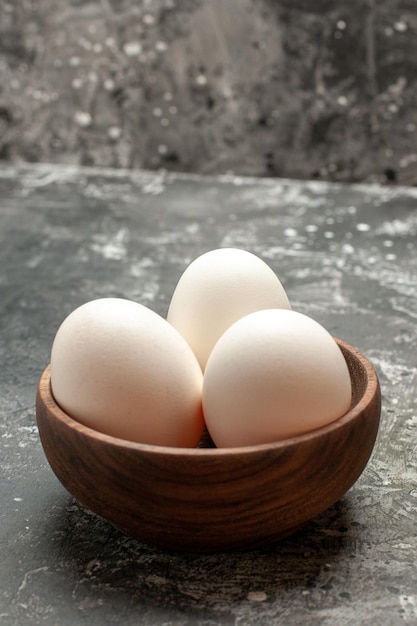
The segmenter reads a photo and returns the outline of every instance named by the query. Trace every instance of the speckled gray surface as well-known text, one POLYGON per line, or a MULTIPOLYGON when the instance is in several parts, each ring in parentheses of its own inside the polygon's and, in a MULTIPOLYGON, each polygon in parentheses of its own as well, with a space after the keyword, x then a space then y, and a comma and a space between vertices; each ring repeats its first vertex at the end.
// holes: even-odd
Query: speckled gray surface
POLYGON ((41 166, 16 168, 9 166, 0 171, 0 383, 1 501, 0 620, 3 626, 95 624, 195 626, 275 624, 364 625, 394 626, 417 623, 417 366, 415 350, 417 331, 417 190, 223 177, 219 179, 169 174, 41 166), (188 262, 207 249, 227 245, 243 247, 263 257, 281 277, 294 307, 314 317, 336 335, 356 346, 372 360, 379 374, 383 396, 382 423, 374 453, 361 478, 343 499, 291 538, 255 551, 207 555, 171 553, 132 541, 75 503, 55 478, 43 454, 37 432, 34 405, 36 384, 48 360, 52 339, 62 319, 75 307, 93 297, 116 295, 135 299, 165 315, 174 285, 188 262))
POLYGON ((48 162, 94 166, 177 170, 215 175, 231 171, 237 174, 342 181, 396 181, 401 184, 417 185, 417 112, 415 101, 417 78, 417 25, 414 0, 227 0, 67 0, 64 4, 53 0, 2 0, 0 10, 0 160, 11 162, 48 162))

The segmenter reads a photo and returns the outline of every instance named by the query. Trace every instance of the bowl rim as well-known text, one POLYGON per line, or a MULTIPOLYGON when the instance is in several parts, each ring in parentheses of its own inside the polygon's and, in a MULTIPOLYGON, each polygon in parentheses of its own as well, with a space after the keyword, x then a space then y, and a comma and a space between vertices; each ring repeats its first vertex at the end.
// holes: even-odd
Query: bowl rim
POLYGON ((358 418, 378 393, 379 387, 378 377, 372 364, 359 350, 341 339, 334 337, 337 344, 352 355, 359 362, 366 372, 366 386, 363 394, 349 409, 346 413, 332 422, 321 427, 296 436, 268 443, 240 446, 216 448, 192 447, 193 448, 157 445, 130 441, 100 432, 79 422, 66 413, 59 405, 53 396, 51 384, 51 364, 47 366, 41 375, 38 386, 38 400, 52 413, 55 420, 59 420, 65 427, 69 428, 90 439, 111 446, 158 456, 180 457, 193 459, 198 458, 219 458, 235 456, 249 455, 258 453, 283 450, 295 445, 299 445, 332 433, 358 418))

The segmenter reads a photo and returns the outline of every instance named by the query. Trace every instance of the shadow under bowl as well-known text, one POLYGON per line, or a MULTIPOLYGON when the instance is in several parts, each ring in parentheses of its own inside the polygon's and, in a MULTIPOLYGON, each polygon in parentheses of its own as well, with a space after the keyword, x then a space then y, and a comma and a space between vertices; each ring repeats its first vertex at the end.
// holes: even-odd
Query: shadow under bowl
POLYGON ((36 409, 39 432, 45 454, 55 474, 68 491, 84 506, 130 536, 163 548, 193 552, 211 552, 254 547, 287 536, 340 499, 359 477, 366 465, 376 440, 381 410, 381 394, 377 375, 371 363, 357 350, 343 341, 336 339, 348 365, 353 390, 351 407, 346 414, 331 424, 303 435, 270 444, 222 449, 202 447, 191 449, 146 445, 130 442, 100 433, 75 421, 58 406, 51 392, 49 365, 42 374, 37 391, 36 409))

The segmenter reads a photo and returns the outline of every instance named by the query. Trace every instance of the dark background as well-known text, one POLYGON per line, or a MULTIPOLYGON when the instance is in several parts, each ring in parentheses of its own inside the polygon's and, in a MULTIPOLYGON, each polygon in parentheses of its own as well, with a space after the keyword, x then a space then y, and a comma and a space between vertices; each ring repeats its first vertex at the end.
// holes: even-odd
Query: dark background
POLYGON ((245 175, 409 184, 417 184, 417 118, 416 95, 417 59, 417 9, 415 0, 242 0, 36 0, 3 0, 0 4, 0 159, 4 162, 47 162, 114 167, 164 169, 213 174, 230 172, 245 175))

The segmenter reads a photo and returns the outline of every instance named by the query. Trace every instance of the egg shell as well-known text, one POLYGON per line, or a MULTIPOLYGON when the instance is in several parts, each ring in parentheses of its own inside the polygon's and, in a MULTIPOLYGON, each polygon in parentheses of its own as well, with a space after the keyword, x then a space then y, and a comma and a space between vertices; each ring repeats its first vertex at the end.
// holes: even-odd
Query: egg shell
POLYGON ((139 303, 119 298, 104 298, 91 301, 79 307, 65 319, 56 333, 51 352, 51 387, 55 399, 64 411, 83 424, 103 433, 127 440, 148 444, 183 447, 195 447, 201 436, 204 425, 201 408, 202 372, 194 355, 183 337, 160 316, 139 303))
POLYGON ((333 337, 317 322, 304 314, 291 310, 276 309, 255 312, 239 320, 226 331, 215 346, 208 360, 203 383, 203 411, 209 432, 217 447, 235 447, 273 442, 299 435, 323 426, 341 417, 350 407, 352 394, 350 377, 347 365, 342 353, 333 337))
POLYGON ((197 258, 188 266, 180 278, 172 297, 167 315, 167 319, 186 339, 204 371, 208 357, 214 345, 226 329, 236 321, 247 314, 261 309, 278 308, 290 309, 290 303, 283 286, 274 271, 259 257, 247 251, 235 248, 222 248, 207 252, 197 258))

